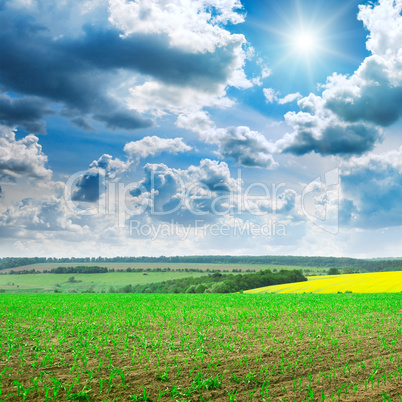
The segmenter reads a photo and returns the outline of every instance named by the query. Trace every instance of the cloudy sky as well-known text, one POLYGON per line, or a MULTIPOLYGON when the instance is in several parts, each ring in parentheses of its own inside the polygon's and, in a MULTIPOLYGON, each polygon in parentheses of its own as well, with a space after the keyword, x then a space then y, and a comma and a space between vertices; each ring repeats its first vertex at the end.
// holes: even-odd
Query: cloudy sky
POLYGON ((80 256, 226 254, 269 254, 371 257, 394 257, 402 255, 402 1, 308 0, 90 0, 86 1, 0 0, 0 256, 80 256))

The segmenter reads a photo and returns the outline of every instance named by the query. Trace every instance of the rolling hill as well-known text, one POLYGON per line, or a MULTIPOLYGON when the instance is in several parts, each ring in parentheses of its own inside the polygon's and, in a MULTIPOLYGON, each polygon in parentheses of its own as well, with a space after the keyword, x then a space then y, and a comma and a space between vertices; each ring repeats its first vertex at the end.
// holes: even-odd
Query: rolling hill
POLYGON ((386 272, 340 275, 308 277, 308 282, 302 282, 265 287, 250 290, 243 292, 252 294, 261 293, 335 293, 342 292, 365 293, 402 292, 402 271, 386 272))

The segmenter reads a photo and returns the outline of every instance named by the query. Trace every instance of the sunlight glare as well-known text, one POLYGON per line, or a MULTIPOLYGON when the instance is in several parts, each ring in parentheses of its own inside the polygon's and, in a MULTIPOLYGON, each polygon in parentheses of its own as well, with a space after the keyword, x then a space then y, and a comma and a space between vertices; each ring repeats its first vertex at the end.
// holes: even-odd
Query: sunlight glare
POLYGON ((312 53, 316 48, 317 44, 315 36, 310 32, 300 32, 295 34, 294 41, 294 46, 297 51, 301 53, 308 54, 312 53))

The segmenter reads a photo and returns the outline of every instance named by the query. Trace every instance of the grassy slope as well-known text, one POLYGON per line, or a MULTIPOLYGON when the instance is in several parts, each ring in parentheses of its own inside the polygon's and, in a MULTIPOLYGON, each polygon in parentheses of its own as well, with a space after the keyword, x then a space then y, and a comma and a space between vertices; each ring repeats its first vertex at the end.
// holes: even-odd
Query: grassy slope
POLYGON ((61 285, 59 289, 65 292, 72 290, 76 290, 80 292, 93 286, 96 291, 108 290, 110 286, 117 287, 121 287, 130 284, 134 285, 155 282, 159 282, 172 279, 179 279, 184 277, 195 276, 199 277, 206 274, 200 273, 174 272, 158 273, 151 272, 146 275, 138 273, 115 272, 117 273, 93 274, 37 274, 15 275, 0 275, 0 289, 13 292, 20 291, 51 291, 56 289, 56 283, 61 285), (68 280, 71 276, 75 276, 75 280, 83 281, 79 283, 69 283, 68 280))
POLYGON ((333 293, 351 291, 354 293, 372 293, 395 292, 402 292, 402 271, 395 271, 393 272, 369 273, 360 274, 342 275, 314 277, 308 277, 309 281, 305 282, 272 286, 249 290, 244 293, 307 293, 311 292, 316 293, 333 293))
MULTIPOLYGON (((56 284, 60 284, 59 290, 66 292, 73 290, 80 292, 93 286, 96 291, 107 290, 112 286, 117 288, 127 285, 143 284, 187 277, 194 276, 198 277, 206 274, 201 272, 197 273, 187 272, 148 272, 147 276, 142 273, 132 273, 120 272, 101 274, 35 274, 13 275, 4 275, 8 270, 4 270, 0 276, 0 289, 4 289, 8 292, 15 292, 26 291, 30 292, 41 291, 52 291, 56 289, 56 284), (69 283, 68 280, 72 275, 77 280, 83 281, 79 283, 69 283)), ((276 270, 285 269, 296 269, 305 270, 305 267, 283 266, 253 265, 207 264, 172 264, 146 263, 142 264, 114 263, 106 263, 102 264, 90 263, 84 264, 39 264, 21 267, 21 269, 49 270, 58 266, 95 265, 105 266, 109 268, 121 269, 125 269, 129 267, 136 268, 160 268, 183 269, 187 268, 210 269, 215 269, 228 270, 230 274, 233 269, 241 269, 244 271, 251 269, 259 270, 266 269, 276 270)), ((307 268, 312 273, 324 272, 321 268, 307 268)), ((13 271, 18 271, 14 267, 13 271)))

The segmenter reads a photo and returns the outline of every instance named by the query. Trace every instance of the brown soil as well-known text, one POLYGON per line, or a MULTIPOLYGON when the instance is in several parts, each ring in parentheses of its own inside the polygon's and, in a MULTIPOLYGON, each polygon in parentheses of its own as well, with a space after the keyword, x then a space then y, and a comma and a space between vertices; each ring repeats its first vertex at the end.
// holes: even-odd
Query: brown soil
MULTIPOLYGON (((319 318, 286 314, 273 317, 251 310, 249 320, 220 321, 219 317, 200 317, 204 324, 210 322, 210 326, 200 325, 195 321, 189 322, 184 317, 178 322, 170 322, 169 316, 143 316, 141 327, 127 319, 126 324, 131 330, 101 319, 93 323, 78 321, 70 317, 33 323, 15 322, 11 324, 3 316, 3 356, 0 362, 2 401, 24 400, 17 381, 25 388, 32 386, 26 397, 25 401, 82 400, 99 401, 128 400, 149 401, 299 401, 400 401, 402 393, 402 334, 395 322, 378 314, 356 317, 356 324, 349 327, 334 314, 326 323, 319 318), (7 357, 6 352, 13 341, 16 345, 7 357), (124 386, 119 369, 126 375, 124 386), (5 332, 15 337, 6 341, 5 332)), ((118 322, 126 322, 123 315, 118 322)))

